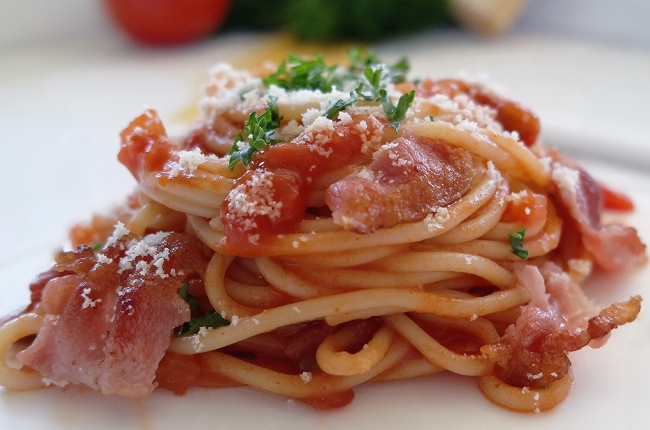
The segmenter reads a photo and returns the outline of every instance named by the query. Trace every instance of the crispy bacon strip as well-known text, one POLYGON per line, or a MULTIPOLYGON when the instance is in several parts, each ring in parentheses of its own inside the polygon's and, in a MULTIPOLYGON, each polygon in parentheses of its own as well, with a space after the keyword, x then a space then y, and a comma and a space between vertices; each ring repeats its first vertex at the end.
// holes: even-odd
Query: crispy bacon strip
POLYGON ((601 216, 603 208, 603 200, 599 184, 588 174, 584 170, 555 154, 555 158, 560 160, 554 164, 552 176, 558 188, 561 201, 577 224, 582 234, 582 242, 586 250, 590 252, 596 263, 604 269, 613 271, 626 269, 647 261, 645 247, 634 228, 617 224, 602 225, 601 216))
POLYGON ((450 147, 446 143, 415 136, 407 131, 403 136, 386 145, 385 149, 376 153, 375 160, 369 165, 369 177, 351 175, 331 185, 327 190, 326 201, 330 209, 335 223, 344 227, 364 233, 370 233, 382 227, 390 227, 399 223, 420 220, 439 207, 445 207, 459 200, 467 191, 476 173, 472 163, 471 155, 464 149, 450 147))
POLYGON ((42 307, 46 314, 44 326, 31 346, 17 356, 22 362, 41 373, 45 380, 60 385, 71 384, 85 384, 106 394, 116 394, 128 397, 141 397, 150 394, 154 388, 155 371, 169 344, 172 330, 190 318, 189 306, 176 293, 187 277, 203 275, 209 259, 200 241, 192 236, 178 233, 145 236, 141 241, 122 239, 97 254, 87 247, 58 256, 55 271, 71 273, 60 277, 53 277, 50 271, 45 276, 51 278, 42 291, 42 307), (127 259, 132 267, 128 268, 127 259))
POLYGON ((537 335, 531 338, 530 334, 538 327, 548 327, 543 312, 538 308, 527 306, 514 326, 508 330, 498 343, 484 346, 480 349, 490 360, 496 364, 501 378, 510 385, 523 387, 544 388, 553 381, 561 379, 568 371, 571 364, 567 355, 568 352, 579 350, 588 344, 591 340, 600 339, 619 326, 634 321, 640 311, 641 296, 634 296, 628 302, 616 303, 604 309, 597 315, 588 320, 587 328, 582 330, 561 330, 550 333, 544 330, 537 330, 537 335))

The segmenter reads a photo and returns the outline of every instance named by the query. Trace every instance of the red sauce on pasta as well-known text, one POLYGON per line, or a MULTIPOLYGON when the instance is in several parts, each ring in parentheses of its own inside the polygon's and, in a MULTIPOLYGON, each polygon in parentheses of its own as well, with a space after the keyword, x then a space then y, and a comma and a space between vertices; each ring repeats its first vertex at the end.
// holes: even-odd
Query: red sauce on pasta
MULTIPOLYGON (((359 164, 369 158, 360 153, 364 142, 356 129, 357 124, 368 117, 353 116, 350 124, 336 125, 330 139, 316 150, 313 143, 313 137, 309 134, 302 134, 292 141, 272 146, 256 154, 251 165, 251 169, 236 181, 235 187, 250 187, 252 177, 264 173, 269 173, 268 180, 272 182, 271 191, 273 199, 280 204, 278 216, 233 214, 234 205, 232 192, 224 201, 221 210, 221 218, 227 233, 221 248, 224 253, 235 252, 241 255, 258 256, 264 253, 263 245, 268 238, 293 227, 302 220, 308 205, 306 198, 314 189, 314 185, 320 176, 334 171, 341 166, 359 164), (251 242, 249 237, 259 233, 259 242, 251 242), (244 223, 254 223, 254 228, 243 228, 244 223)), ((366 125, 373 133, 375 125, 367 120, 366 125)))

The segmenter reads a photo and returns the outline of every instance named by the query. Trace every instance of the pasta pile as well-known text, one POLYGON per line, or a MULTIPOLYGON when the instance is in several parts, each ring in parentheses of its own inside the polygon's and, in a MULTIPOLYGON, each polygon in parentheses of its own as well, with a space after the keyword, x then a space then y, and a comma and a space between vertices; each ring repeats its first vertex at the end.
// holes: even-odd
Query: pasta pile
POLYGON ((201 106, 202 118, 184 137, 169 137, 156 111, 147 110, 122 132, 119 159, 138 180, 138 188, 123 206, 71 230, 75 251, 57 254, 55 266, 32 283, 32 303, 25 311, 6 320, 0 331, 0 346, 6 358, 0 365, 0 384, 11 389, 32 389, 47 385, 84 384, 106 393, 140 398, 158 386, 182 393, 192 386, 246 385, 298 399, 320 409, 345 406, 354 398, 353 387, 364 383, 417 377, 447 371, 478 378, 480 388, 491 401, 511 409, 531 412, 550 409, 568 396, 572 381, 567 353, 602 341, 613 328, 634 320, 640 309, 640 297, 597 310, 580 289, 596 264, 608 270, 622 270, 646 262, 645 248, 633 228, 600 222, 605 189, 573 161, 544 146, 538 139, 539 123, 534 114, 478 82, 455 80, 407 81, 407 61, 388 66, 374 57, 354 52, 349 67, 327 66, 321 58, 303 59, 292 56, 284 63, 249 72, 221 65, 214 68, 201 106))

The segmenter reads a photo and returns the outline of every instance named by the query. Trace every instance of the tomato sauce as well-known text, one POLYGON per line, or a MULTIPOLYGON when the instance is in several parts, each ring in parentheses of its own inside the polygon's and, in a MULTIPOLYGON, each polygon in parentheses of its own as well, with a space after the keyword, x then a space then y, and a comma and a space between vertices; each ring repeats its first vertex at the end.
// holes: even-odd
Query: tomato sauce
POLYGON ((605 186, 599 183, 601 193, 603 198, 603 204, 605 209, 626 212, 630 212, 634 210, 634 204, 630 198, 623 193, 612 190, 605 186))
POLYGON ((150 109, 133 120, 120 134, 122 146, 117 159, 125 165, 136 179, 140 181, 142 173, 162 170, 164 166, 171 158, 172 151, 177 148, 167 139, 167 134, 160 118, 155 110, 150 109))
POLYGON ((170 352, 167 352, 161 361, 156 372, 156 381, 159 387, 167 389, 178 395, 183 395, 190 387, 195 386, 223 387, 236 386, 241 384, 215 372, 210 372, 209 367, 204 364, 205 359, 203 354, 189 355, 182 355, 170 352))
POLYGON ((527 193, 516 199, 508 202, 506 209, 501 218, 501 221, 506 222, 516 222, 529 225, 546 218, 547 214, 547 199, 545 195, 531 193, 527 193))
POLYGON ((340 408, 346 406, 352 402, 355 396, 353 389, 348 389, 348 390, 341 392, 324 396, 304 398, 298 400, 313 407, 315 410, 327 410, 340 408))
MULTIPOLYGON (((167 389, 178 395, 184 395, 190 387, 196 386, 215 387, 228 387, 242 385, 229 378, 211 370, 205 363, 205 354, 185 355, 167 352, 160 363, 156 373, 156 382, 159 387, 167 389)), ((297 399, 319 410, 326 410, 344 407, 354 400, 354 392, 350 389, 342 392, 321 396, 297 399)), ((266 358, 245 360, 255 364, 284 374, 300 374, 299 370, 291 360, 266 358)))
MULTIPOLYGON (((356 129, 358 123, 368 119, 364 116, 352 116, 352 122, 344 125, 334 125, 334 130, 331 137, 318 151, 314 150, 313 136, 304 133, 292 141, 271 146, 255 154, 249 171, 237 180, 235 187, 243 187, 245 193, 247 185, 253 175, 268 172, 272 173, 270 179, 273 183, 273 200, 282 203, 278 216, 260 215, 241 216, 232 214, 232 193, 224 201, 221 210, 221 218, 226 230, 226 236, 221 245, 221 251, 247 257, 257 257, 265 254, 264 244, 271 236, 289 230, 301 221, 307 208, 307 196, 313 191, 315 179, 342 166, 358 164, 369 161, 370 156, 362 154, 363 138, 356 129), (259 235, 259 242, 250 240, 250 235, 259 235), (244 224, 250 225, 254 223, 254 228, 243 228, 244 224), (322 155, 329 152, 328 156, 322 155)), ((373 121, 366 121, 369 135, 373 135, 378 126, 373 121)), ((381 123, 382 129, 386 125, 381 123)))

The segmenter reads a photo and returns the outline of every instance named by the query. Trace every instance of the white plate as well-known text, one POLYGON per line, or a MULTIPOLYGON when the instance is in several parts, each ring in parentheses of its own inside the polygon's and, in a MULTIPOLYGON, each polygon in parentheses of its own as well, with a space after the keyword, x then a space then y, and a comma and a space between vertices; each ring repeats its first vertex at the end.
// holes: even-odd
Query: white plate
MULTIPOLYGON (((2 209, 0 216, 0 314, 6 314, 29 301, 27 285, 34 276, 49 265, 52 251, 63 242, 69 225, 120 200, 136 183, 117 161, 118 132, 147 105, 157 108, 172 125, 180 109, 195 100, 209 64, 243 53, 261 39, 248 36, 232 36, 189 48, 169 51, 144 51, 117 45, 100 51, 85 47, 9 55, 0 60, 0 140, 4 155, 0 176, 2 209)), ((490 404, 480 393, 473 379, 446 374, 412 381, 369 385, 356 389, 356 400, 343 410, 321 413, 299 403, 246 388, 211 390, 195 389, 182 398, 161 390, 145 400, 132 401, 104 396, 81 389, 62 391, 55 389, 18 393, 0 389, 0 428, 60 429, 105 428, 138 429, 145 428, 168 429, 189 425, 195 428, 358 428, 489 428, 509 429, 636 428, 650 420, 645 394, 650 382, 650 369, 645 365, 650 356, 650 316, 645 308, 635 323, 617 330, 604 348, 573 353, 575 381, 571 396, 553 411, 537 415, 512 413, 490 404)), ((464 69, 472 73, 489 72, 494 80, 510 89, 507 93, 539 113, 548 142, 584 156, 606 158, 609 164, 587 162, 596 178, 631 194, 638 207, 628 221, 639 228, 643 241, 650 244, 650 173, 650 151, 644 126, 647 114, 644 105, 650 96, 646 80, 650 70, 650 55, 553 40, 523 39, 480 42, 460 35, 429 35, 376 47, 387 58, 410 55, 416 76, 445 76, 464 69)), ((632 274, 600 276, 588 285, 588 292, 601 306, 642 292, 650 282, 650 267, 632 274)))

